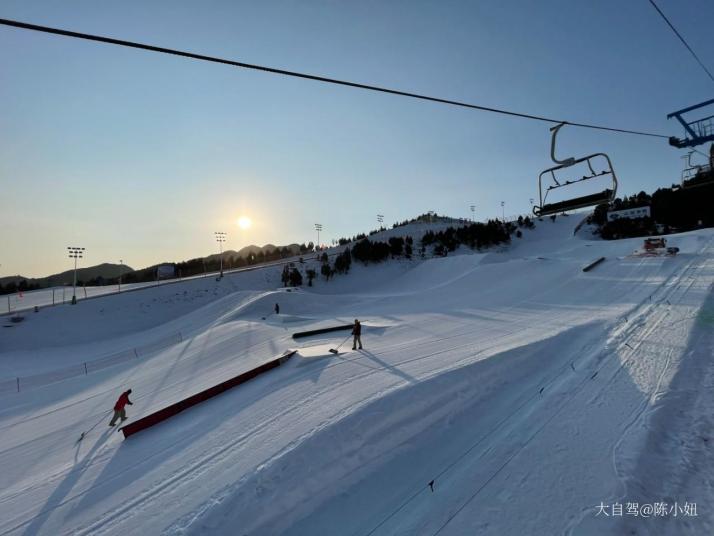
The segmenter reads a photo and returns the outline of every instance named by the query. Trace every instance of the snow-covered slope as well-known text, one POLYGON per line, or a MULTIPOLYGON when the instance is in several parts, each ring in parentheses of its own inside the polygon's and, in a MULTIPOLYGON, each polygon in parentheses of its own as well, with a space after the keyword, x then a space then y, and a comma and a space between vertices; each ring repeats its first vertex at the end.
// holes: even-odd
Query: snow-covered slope
POLYGON ((712 422, 712 283, 714 279, 714 232, 706 229, 669 238, 682 252, 675 258, 629 258, 641 240, 608 242, 573 236, 576 218, 543 221, 510 246, 476 254, 463 251, 445 258, 394 262, 366 267, 355 265, 349 275, 288 293, 263 276, 235 275, 233 289, 216 291, 214 299, 185 303, 145 291, 88 301, 71 310, 29 319, 24 326, 0 331, 0 359, 7 374, 20 374, 127 348, 180 329, 185 340, 137 361, 0 399, 0 534, 114 534, 608 534, 704 534, 714 530, 710 473, 714 469, 709 438, 712 422), (288 364, 125 441, 106 424, 114 400, 126 386, 134 389, 130 417, 141 416, 296 347, 300 352, 288 364), (599 503, 698 502, 698 517, 620 518, 597 515, 599 503), (296 344, 292 332, 364 319, 363 351, 329 354, 346 333, 321 335, 296 344), (580 268, 601 255, 608 259, 590 273, 580 268), (138 299, 152 308, 137 321, 138 299), (94 307, 101 307, 116 325, 111 328, 94 307), (70 334, 56 347, 58 325, 70 334), (91 335, 76 340, 75 323, 91 335), (278 301, 282 314, 267 316, 278 301), (79 445, 77 437, 98 423, 79 445))

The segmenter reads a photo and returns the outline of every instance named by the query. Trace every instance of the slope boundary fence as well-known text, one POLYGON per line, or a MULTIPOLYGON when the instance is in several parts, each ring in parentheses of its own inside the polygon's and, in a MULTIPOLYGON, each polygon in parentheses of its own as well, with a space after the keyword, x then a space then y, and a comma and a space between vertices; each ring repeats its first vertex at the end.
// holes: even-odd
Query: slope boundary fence
POLYGON ((17 393, 34 388, 48 385, 79 376, 83 376, 121 364, 132 362, 156 352, 182 342, 184 338, 181 332, 177 332, 148 344, 129 349, 93 360, 72 365, 43 373, 0 380, 0 394, 17 393))

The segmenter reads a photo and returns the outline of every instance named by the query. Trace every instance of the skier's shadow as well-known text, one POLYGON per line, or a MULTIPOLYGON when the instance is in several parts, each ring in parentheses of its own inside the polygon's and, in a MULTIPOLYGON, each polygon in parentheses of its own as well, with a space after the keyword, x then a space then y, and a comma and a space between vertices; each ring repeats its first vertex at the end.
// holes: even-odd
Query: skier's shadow
POLYGON ((48 518, 57 508, 61 507, 65 500, 82 476, 92 460, 94 455, 101 446, 105 444, 108 439, 115 428, 112 428, 104 431, 90 449, 77 464, 81 443, 78 446, 74 457, 75 465, 61 482, 50 496, 38 514, 32 520, 23 533, 23 536, 34 536, 38 534, 41 528, 48 518))
POLYGON ((360 352, 371 360, 377 363, 384 369, 400 377, 409 383, 417 383, 416 379, 398 368, 380 359, 370 351, 362 349, 360 352))

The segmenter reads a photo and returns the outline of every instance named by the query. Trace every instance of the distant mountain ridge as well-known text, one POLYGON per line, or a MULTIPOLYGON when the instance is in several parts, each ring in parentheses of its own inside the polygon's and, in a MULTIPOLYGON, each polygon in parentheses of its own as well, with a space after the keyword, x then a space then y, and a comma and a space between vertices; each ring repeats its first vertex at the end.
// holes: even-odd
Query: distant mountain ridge
MULTIPOLYGON (((251 254, 255 255, 262 251, 265 254, 277 250, 281 250, 285 247, 291 254, 295 255, 300 254, 301 250, 299 244, 291 244, 284 246, 276 246, 272 244, 267 244, 263 246, 250 245, 244 247, 237 251, 233 250, 227 250, 223 252, 224 259, 231 257, 239 257, 246 258, 251 254)), ((203 257, 207 260, 219 260, 220 255, 218 253, 203 257)))
MULTIPOLYGON (((108 279, 115 278, 121 275, 134 271, 131 266, 107 263, 103 263, 94 266, 77 269, 77 281, 84 281, 99 278, 108 279)), ((72 269, 60 273, 51 275, 43 278, 27 278, 19 275, 15 276, 9 276, 0 278, 0 285, 5 286, 13 282, 19 285, 22 281, 26 281, 28 285, 36 285, 43 287, 59 286, 73 283, 74 270, 72 269)))

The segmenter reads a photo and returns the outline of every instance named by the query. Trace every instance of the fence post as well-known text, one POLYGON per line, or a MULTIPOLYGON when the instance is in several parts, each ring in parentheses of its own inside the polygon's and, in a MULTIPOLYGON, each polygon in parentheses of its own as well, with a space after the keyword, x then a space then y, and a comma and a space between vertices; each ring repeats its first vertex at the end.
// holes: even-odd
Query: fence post
POLYGON ((136 348, 132 349, 134 350, 135 357, 138 358, 137 348, 136 350, 136 348))
POLYGON ((20 379, 21 378, 17 377, 17 392, 20 392, 20 379))
POLYGON ((87 370, 87 364, 88 363, 84 362, 85 375, 89 374, 88 373, 87 370))

